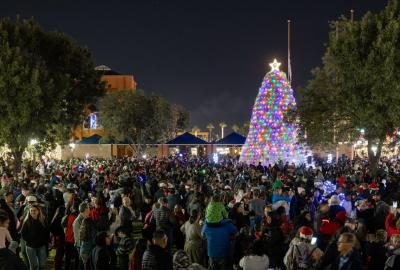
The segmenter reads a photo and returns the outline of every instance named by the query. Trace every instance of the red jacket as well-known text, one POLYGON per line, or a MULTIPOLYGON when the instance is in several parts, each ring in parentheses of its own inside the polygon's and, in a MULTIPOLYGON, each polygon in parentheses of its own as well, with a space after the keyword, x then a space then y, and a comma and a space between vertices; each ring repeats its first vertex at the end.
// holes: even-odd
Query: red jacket
POLYGON ((400 234, 400 230, 396 229, 392 224, 393 217, 394 217, 393 213, 389 213, 386 218, 385 225, 386 230, 388 234, 388 238, 389 238, 393 235, 398 234, 400 234))
POLYGON ((66 221, 65 239, 65 241, 68 243, 75 243, 74 238, 73 226, 73 222, 74 222, 77 216, 73 214, 69 214, 66 221))
POLYGON ((344 187, 345 181, 345 179, 343 175, 341 175, 338 179, 338 186, 343 187, 344 187))
POLYGON ((96 208, 94 207, 90 209, 90 215, 89 215, 92 220, 96 222, 96 221, 100 220, 100 219, 102 215, 103 214, 107 212, 107 209, 104 209, 100 207, 101 208, 96 208))

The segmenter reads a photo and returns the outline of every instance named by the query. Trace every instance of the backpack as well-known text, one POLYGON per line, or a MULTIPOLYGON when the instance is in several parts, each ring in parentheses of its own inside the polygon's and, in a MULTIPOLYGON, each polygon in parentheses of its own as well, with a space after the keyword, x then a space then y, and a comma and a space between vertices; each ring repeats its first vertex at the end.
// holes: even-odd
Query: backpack
POLYGON ((300 251, 298 247, 298 245, 294 245, 293 254, 292 253, 293 259, 293 268, 294 270, 307 269, 311 269, 312 265, 312 262, 311 257, 313 253, 316 249, 316 247, 314 247, 311 251, 311 252, 303 254, 300 251))

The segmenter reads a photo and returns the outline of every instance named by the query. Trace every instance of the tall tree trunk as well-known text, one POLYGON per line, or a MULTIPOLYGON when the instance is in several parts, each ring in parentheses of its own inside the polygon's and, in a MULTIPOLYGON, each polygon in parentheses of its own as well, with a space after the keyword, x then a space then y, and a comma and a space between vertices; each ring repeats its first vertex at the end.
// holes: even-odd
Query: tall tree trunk
POLYGON ((16 175, 20 173, 21 172, 22 158, 23 151, 19 150, 15 150, 11 152, 14 158, 14 163, 13 161, 14 169, 14 175, 16 175))
POLYGON ((133 150, 134 154, 135 155, 137 156, 135 157, 139 157, 142 149, 141 144, 133 144, 129 143, 130 148, 133 150))
POLYGON ((368 140, 368 153, 369 167, 370 173, 373 178, 375 178, 377 177, 379 161, 380 160, 381 152, 383 144, 384 139, 381 139, 377 142, 379 143, 375 143, 370 140, 368 140), (376 152, 374 153, 373 149, 371 148, 376 147, 376 152))

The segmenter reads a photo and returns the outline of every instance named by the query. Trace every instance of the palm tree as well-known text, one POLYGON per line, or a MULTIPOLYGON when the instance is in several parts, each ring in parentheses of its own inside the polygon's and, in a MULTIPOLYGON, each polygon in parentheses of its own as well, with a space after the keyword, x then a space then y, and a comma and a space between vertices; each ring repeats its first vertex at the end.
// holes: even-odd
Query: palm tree
POLYGON ((227 125, 225 122, 221 122, 219 125, 221 128, 221 138, 224 138, 224 128, 228 126, 227 125))
POLYGON ((194 126, 192 129, 192 134, 193 132, 196 137, 197 137, 197 133, 201 131, 197 126, 194 126))
POLYGON ((240 129, 238 125, 237 124, 233 124, 231 128, 236 134, 239 130, 240 129))
POLYGON ((251 122, 245 122, 241 128, 241 132, 243 136, 247 136, 249 131, 250 123, 251 122))
POLYGON ((215 128, 213 124, 211 123, 209 123, 206 127, 209 131, 209 142, 212 141, 212 130, 215 128))

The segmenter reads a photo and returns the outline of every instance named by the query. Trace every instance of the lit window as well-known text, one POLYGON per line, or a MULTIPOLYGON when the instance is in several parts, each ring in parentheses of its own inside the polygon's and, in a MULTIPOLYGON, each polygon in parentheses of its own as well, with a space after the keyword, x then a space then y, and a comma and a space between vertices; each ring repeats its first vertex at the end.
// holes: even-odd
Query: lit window
POLYGON ((89 116, 89 128, 92 129, 97 129, 97 117, 96 113, 91 113, 89 116))

